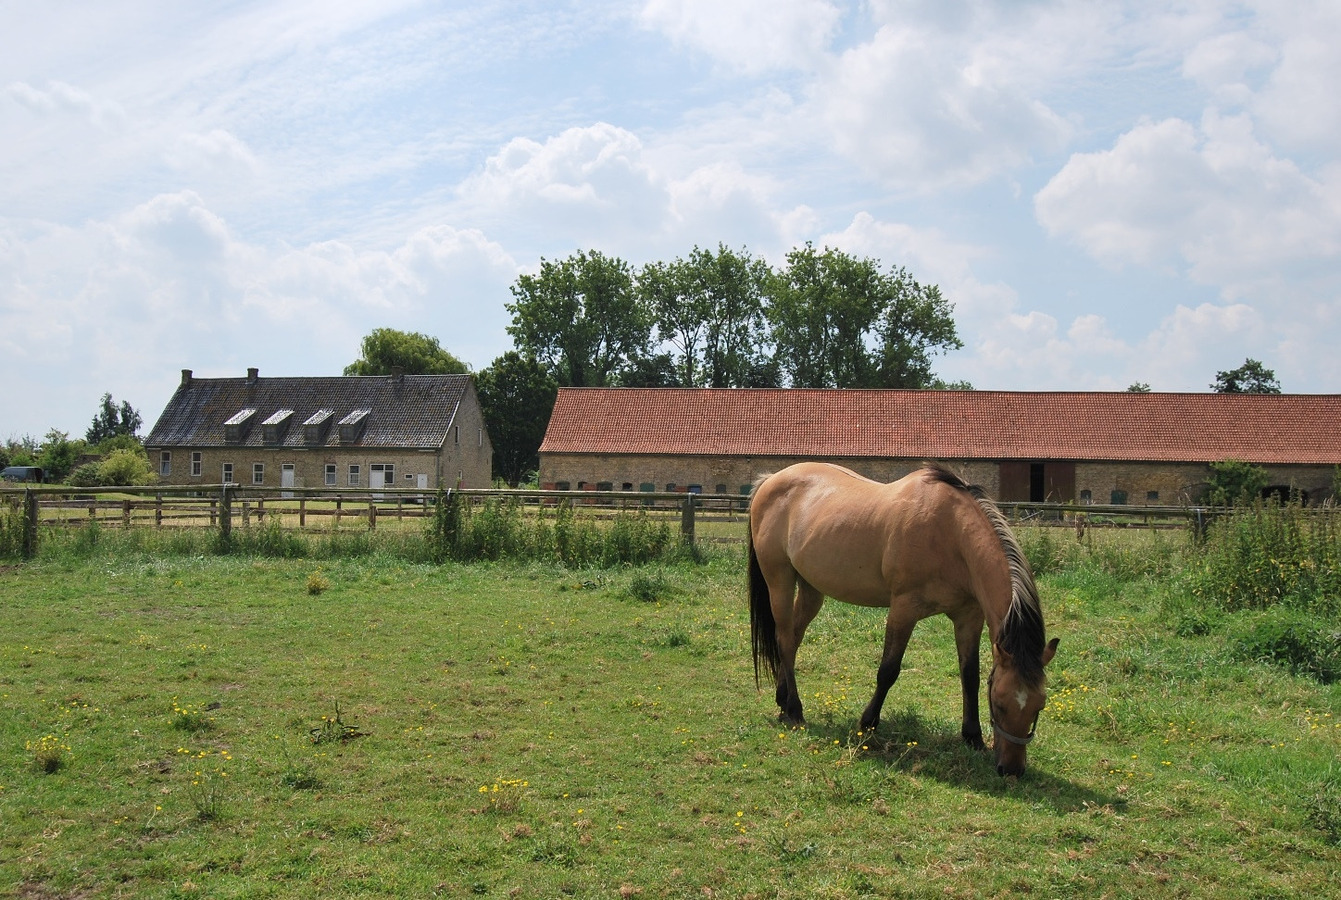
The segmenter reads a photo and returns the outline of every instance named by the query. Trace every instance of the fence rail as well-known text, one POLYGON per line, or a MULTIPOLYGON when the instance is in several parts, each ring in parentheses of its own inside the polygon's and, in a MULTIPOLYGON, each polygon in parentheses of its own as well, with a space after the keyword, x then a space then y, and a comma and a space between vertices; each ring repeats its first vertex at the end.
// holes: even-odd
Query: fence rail
MULTIPOLYGON (((0 488, 0 504, 21 512, 23 524, 22 553, 27 558, 35 553, 41 528, 79 527, 94 523, 110 527, 217 528, 226 536, 237 522, 244 527, 274 521, 301 529, 355 527, 376 530, 381 522, 409 523, 431 516, 438 494, 417 489, 272 488, 232 484, 215 485, 82 488, 45 485, 0 488)), ((600 517, 638 508, 661 515, 678 515, 682 539, 694 543, 700 521, 742 521, 748 509, 749 498, 739 495, 674 492, 566 491, 523 489, 461 489, 454 493, 475 506, 499 499, 544 511, 566 503, 600 517)), ((1162 507, 1001 502, 999 506, 1012 521, 1046 526, 1087 527, 1193 528, 1199 531, 1213 518, 1226 510, 1203 507, 1162 507)), ((740 537, 711 536, 705 540, 724 542, 744 540, 740 537)))

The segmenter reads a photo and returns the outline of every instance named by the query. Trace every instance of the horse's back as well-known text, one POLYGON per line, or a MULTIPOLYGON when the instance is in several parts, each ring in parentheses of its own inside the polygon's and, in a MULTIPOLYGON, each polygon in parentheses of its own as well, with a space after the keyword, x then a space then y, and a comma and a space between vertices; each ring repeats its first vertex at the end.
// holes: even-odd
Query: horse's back
POLYGON ((935 536, 943 532, 945 517, 958 502, 951 487, 925 478, 920 470, 894 483, 875 482, 843 467, 824 463, 801 463, 775 473, 761 484, 751 508, 751 530, 756 552, 765 572, 791 569, 825 595, 858 605, 885 606, 902 586, 912 586, 933 576, 932 550, 946 545, 935 536))

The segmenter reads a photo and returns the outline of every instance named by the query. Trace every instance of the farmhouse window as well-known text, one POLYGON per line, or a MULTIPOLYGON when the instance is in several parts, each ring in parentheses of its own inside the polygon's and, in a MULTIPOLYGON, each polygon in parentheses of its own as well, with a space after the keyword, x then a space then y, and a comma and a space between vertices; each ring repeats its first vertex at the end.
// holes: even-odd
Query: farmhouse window
POLYGON ((459 426, 454 426, 454 443, 459 444, 459 426))
POLYGON ((258 463, 253 463, 252 482, 254 484, 264 484, 264 472, 265 468, 264 463, 258 463))
POLYGON ((221 482, 225 484, 230 484, 234 482, 234 465, 230 462, 226 462, 222 464, 221 482))
POLYGON ((326 464, 324 471, 324 484, 327 486, 336 486, 337 482, 337 468, 336 464, 326 464))
POLYGON ((202 453, 198 451, 191 453, 191 477, 200 477, 202 474, 202 453))
POLYGON ((160 477, 169 477, 171 474, 171 451, 163 450, 160 454, 160 458, 159 473, 160 477))
POLYGON ((361 472, 359 464, 351 464, 348 468, 348 485, 352 487, 356 487, 360 485, 361 477, 361 472))

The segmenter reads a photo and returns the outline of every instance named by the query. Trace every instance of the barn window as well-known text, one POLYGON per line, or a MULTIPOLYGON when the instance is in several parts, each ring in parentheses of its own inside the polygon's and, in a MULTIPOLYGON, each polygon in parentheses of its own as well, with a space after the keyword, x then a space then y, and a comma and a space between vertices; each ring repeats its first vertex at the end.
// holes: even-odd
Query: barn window
POLYGON ((727 491, 727 485, 724 483, 718 483, 715 487, 715 493, 720 494, 725 494, 727 491))
POLYGON ((1085 489, 1080 492, 1080 503, 1088 504, 1092 502, 1092 491, 1088 489, 1085 489))
POLYGON ((191 477, 200 477, 202 474, 202 453, 198 451, 191 453, 191 477))
POLYGON ((1147 502, 1157 502, 1159 499, 1159 491, 1148 491, 1146 496, 1147 502))
POLYGON ((1110 497, 1110 503, 1113 505, 1125 505, 1127 502, 1128 496, 1126 491, 1118 490, 1112 490, 1110 497))
POLYGON ((324 473, 324 484, 327 486, 336 486, 337 482, 337 468, 336 464, 325 464, 324 473))
POLYGON ((234 475, 234 465, 230 462, 222 463, 221 478, 222 483, 227 484, 233 483, 234 475))
POLYGON ((264 474, 265 468, 264 463, 253 463, 252 484, 264 484, 264 474))
POLYGON ((171 474, 171 451, 163 450, 160 454, 159 476, 168 478, 171 474))

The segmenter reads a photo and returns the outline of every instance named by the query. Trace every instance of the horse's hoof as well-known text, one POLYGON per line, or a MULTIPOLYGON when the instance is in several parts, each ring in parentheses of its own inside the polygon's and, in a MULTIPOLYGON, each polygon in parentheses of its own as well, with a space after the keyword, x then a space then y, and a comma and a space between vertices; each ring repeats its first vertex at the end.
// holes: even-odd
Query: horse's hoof
POLYGON ((794 717, 785 712, 780 712, 777 718, 780 723, 792 728, 803 728, 805 724, 803 717, 794 717))

